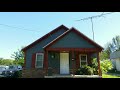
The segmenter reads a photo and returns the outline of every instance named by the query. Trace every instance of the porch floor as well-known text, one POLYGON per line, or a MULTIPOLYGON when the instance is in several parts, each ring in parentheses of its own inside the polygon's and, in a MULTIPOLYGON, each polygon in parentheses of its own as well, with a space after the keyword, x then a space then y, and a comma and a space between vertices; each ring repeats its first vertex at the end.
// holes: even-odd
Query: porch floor
POLYGON ((102 76, 96 75, 74 75, 70 74, 72 75, 58 75, 48 76, 44 76, 44 78, 102 78, 102 76))

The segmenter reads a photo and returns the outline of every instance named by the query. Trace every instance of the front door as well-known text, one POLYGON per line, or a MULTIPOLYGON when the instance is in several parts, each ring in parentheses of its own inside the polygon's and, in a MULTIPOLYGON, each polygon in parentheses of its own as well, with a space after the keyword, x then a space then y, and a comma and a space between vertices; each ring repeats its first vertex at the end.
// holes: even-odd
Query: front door
POLYGON ((69 53, 60 53, 60 74, 69 74, 69 53))

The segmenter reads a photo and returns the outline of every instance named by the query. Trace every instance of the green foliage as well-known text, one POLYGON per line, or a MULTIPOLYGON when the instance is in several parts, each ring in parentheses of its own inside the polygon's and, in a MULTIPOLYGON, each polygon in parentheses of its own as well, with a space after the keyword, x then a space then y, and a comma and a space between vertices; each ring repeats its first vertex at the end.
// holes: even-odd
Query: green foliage
MULTIPOLYGON (((24 62, 24 52, 18 49, 19 50, 15 52, 11 55, 12 59, 13 57, 15 61, 13 61, 13 64, 18 65, 19 65, 23 66, 24 62)), ((22 48, 23 48, 23 47, 22 46, 22 48)))
POLYGON ((92 64, 90 65, 93 69, 94 76, 95 75, 99 74, 98 73, 98 63, 96 58, 93 58, 91 61, 92 64))
POLYGON ((13 63, 15 65, 19 65, 23 66, 24 64, 24 59, 19 59, 21 60, 14 60, 13 63))
POLYGON ((95 59, 94 57, 91 61, 91 65, 87 66, 89 65, 85 65, 81 67, 79 67, 81 68, 76 71, 76 74, 81 75, 98 75, 98 65, 96 57, 95 59))
POLYGON ((19 65, 23 66, 24 62, 24 59, 18 60, 5 59, 0 59, 0 65, 9 65, 7 66, 12 65, 19 65))
POLYGON ((104 60, 108 59, 110 55, 109 56, 110 53, 106 50, 104 50, 104 51, 100 53, 100 60, 104 60))
POLYGON ((100 62, 102 63, 100 64, 101 66, 100 65, 102 72, 103 73, 107 73, 109 69, 110 70, 113 68, 112 63, 110 60, 105 60, 100 62))
POLYGON ((112 75, 104 74, 103 73, 102 78, 120 78, 120 76, 112 75))
POLYGON ((93 68, 89 66, 85 65, 81 67, 79 67, 81 68, 77 70, 76 73, 78 75, 93 75, 93 68))
POLYGON ((6 59, 2 59, 1 61, 0 59, 0 65, 13 65, 13 61, 15 60, 6 59))
POLYGON ((24 52, 18 49, 18 51, 14 52, 11 56, 11 58, 14 58, 14 60, 19 60, 24 59, 24 52))

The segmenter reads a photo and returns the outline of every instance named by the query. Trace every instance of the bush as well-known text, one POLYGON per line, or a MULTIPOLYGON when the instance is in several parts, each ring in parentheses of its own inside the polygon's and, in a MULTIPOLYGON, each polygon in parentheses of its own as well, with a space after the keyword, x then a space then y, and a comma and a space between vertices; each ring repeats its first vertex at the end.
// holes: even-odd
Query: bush
POLYGON ((98 75, 98 63, 96 58, 93 58, 91 61, 92 64, 90 65, 93 69, 93 71, 94 75, 98 75))
POLYGON ((102 72, 102 73, 106 73, 110 70, 112 70, 113 66, 112 67, 112 62, 109 60, 103 60, 105 61, 101 61, 101 67, 100 65, 102 72))
POLYGON ((89 66, 85 65, 83 66, 75 72, 77 73, 75 74, 80 75, 93 75, 93 68, 89 66))
POLYGON ((79 67, 81 68, 77 70, 76 73, 76 74, 81 75, 98 75, 98 65, 97 60, 98 59, 94 58, 91 60, 91 65, 88 66, 86 65, 82 67, 79 67))

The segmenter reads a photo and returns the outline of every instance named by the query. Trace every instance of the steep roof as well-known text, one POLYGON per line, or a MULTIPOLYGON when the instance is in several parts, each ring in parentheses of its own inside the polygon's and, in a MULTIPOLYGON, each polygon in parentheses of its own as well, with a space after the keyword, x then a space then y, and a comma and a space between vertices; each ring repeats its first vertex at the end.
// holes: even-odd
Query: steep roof
POLYGON ((22 49, 24 51, 25 51, 30 48, 37 44, 38 43, 45 39, 51 34, 55 33, 56 32, 60 29, 65 29, 66 31, 70 29, 66 27, 67 26, 61 25, 60 26, 51 31, 45 35, 34 42, 22 49))
POLYGON ((65 32, 61 35, 49 43, 42 48, 46 48, 52 45, 61 38, 68 34, 70 31, 73 31, 81 37, 83 38, 90 43, 98 48, 102 50, 104 48, 89 38, 78 30, 76 28, 72 27, 71 29, 65 32))

